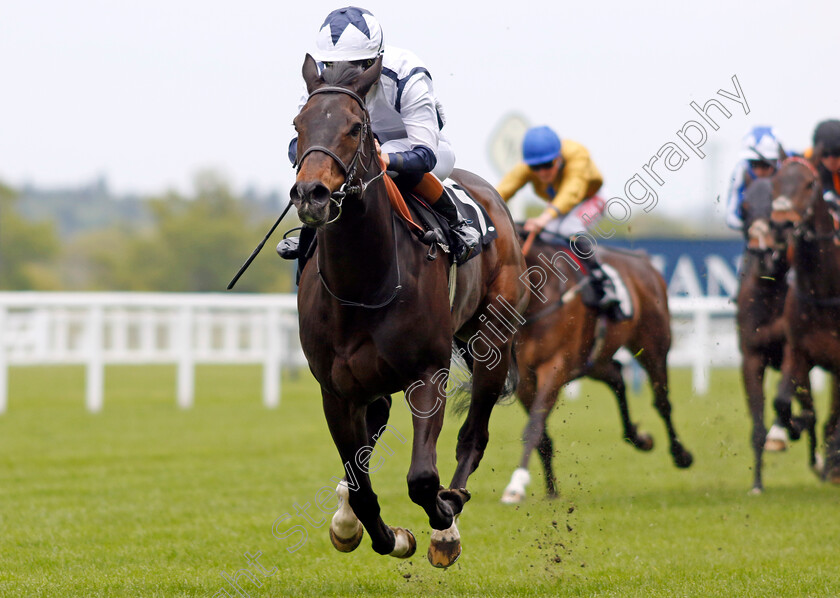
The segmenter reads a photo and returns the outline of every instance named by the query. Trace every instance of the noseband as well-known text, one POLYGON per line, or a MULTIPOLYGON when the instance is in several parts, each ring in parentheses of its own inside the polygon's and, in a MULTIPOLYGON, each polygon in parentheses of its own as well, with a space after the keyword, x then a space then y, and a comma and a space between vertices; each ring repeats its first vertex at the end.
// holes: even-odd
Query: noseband
MULTIPOLYGON (((356 180, 356 171, 360 157, 365 155, 364 145, 370 131, 370 116, 363 99, 351 89, 335 86, 325 86, 317 89, 310 93, 308 100, 317 94, 332 93, 338 93, 347 95, 354 99, 363 111, 363 121, 358 146, 348 165, 332 150, 324 146, 318 145, 310 146, 298 157, 295 165, 296 173, 300 171, 303 161, 310 153, 321 152, 331 157, 340 167, 345 177, 344 181, 339 189, 331 194, 331 201, 338 207, 338 215, 327 223, 335 222, 341 215, 343 199, 348 195, 357 195, 362 198, 370 184, 385 175, 385 169, 368 181, 356 180)), ((367 166, 370 167, 372 160, 369 160, 367 166)))

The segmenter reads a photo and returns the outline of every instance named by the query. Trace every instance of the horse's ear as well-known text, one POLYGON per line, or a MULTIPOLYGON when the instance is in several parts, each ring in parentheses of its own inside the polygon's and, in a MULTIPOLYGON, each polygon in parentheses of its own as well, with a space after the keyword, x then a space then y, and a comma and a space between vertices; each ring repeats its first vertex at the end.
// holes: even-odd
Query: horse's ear
POLYGON ((777 142, 778 147, 779 161, 782 162, 787 159, 788 156, 782 145, 782 144, 777 142))
POLYGON ((307 88, 307 92, 310 94, 318 87, 323 84, 323 80, 318 71, 316 62, 312 56, 307 53, 302 68, 302 74, 307 88))
POLYGON ((376 60, 373 65, 364 71, 353 83, 354 89, 359 96, 364 97, 370 89, 380 78, 382 69, 382 56, 380 55, 376 60))

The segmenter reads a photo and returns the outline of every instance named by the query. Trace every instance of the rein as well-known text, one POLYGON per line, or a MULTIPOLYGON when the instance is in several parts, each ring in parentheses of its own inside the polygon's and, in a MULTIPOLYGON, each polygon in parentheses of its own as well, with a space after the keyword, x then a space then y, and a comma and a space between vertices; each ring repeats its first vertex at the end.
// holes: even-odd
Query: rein
POLYGON ((401 281, 401 274, 397 249, 396 226, 396 219, 392 214, 392 229, 394 245, 394 261, 396 265, 396 283, 393 291, 389 298, 382 302, 377 304, 368 304, 360 302, 355 302, 343 299, 334 293, 329 287, 323 274, 320 269, 319 258, 319 254, 316 254, 316 266, 318 275, 321 282, 328 294, 338 301, 341 306, 358 307, 368 309, 378 309, 389 305, 396 297, 399 292, 402 288, 401 281))

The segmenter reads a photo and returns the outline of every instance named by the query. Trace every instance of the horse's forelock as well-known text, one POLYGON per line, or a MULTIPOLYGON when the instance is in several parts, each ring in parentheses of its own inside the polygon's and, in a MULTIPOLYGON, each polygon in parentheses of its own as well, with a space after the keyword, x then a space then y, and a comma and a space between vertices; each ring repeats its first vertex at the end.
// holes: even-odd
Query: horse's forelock
POLYGON ((325 84, 333 86, 338 86, 349 87, 352 82, 363 72, 362 68, 349 62, 337 62, 325 68, 321 75, 325 84))

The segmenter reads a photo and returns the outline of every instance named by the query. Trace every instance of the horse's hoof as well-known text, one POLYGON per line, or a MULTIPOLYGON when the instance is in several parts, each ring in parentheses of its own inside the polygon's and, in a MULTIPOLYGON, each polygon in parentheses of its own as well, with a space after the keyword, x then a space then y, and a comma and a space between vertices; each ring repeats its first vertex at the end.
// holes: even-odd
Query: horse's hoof
POLYGON ((674 457, 674 461, 676 466, 681 469, 685 469, 690 467, 693 463, 693 456, 689 451, 683 450, 677 453, 674 457))
POLYGON ((782 426, 777 423, 773 423, 766 435, 765 440, 764 450, 768 452, 781 452, 787 449, 790 437, 787 430, 782 426))
POLYGON ((404 559, 409 558, 415 554, 416 550, 416 541, 415 537, 411 531, 407 529, 399 527, 391 527, 391 528, 395 535, 395 548, 390 554, 390 556, 404 559))
POLYGON ((460 540, 456 540, 448 543, 438 543, 436 547, 430 544, 427 554, 427 558, 432 565, 437 568, 447 568, 455 563, 460 556, 462 550, 460 540))
POLYGON ((457 561, 461 553, 460 535, 457 526, 457 515, 449 529, 443 530, 433 530, 427 556, 428 560, 434 567, 441 568, 447 568, 457 561))
POLYGON ((811 465, 811 469, 818 478, 824 479, 826 470, 826 466, 824 457, 820 454, 815 454, 815 462, 811 465))
POLYGON ((506 489, 503 493, 501 500, 502 504, 514 505, 519 504, 523 502, 525 497, 524 493, 514 490, 510 490, 506 489))
POLYGON ((787 450, 787 443, 781 440, 767 439, 764 446, 764 451, 769 452, 783 452, 787 450))
POLYGON ((364 528, 360 521, 356 532, 350 539, 344 539, 338 538, 332 528, 329 530, 331 542, 336 549, 341 552, 351 552, 359 546, 364 534, 364 528))
POLYGON ((762 494, 763 493, 763 489, 759 487, 753 487, 748 493, 748 495, 753 496, 758 496, 762 494))
POLYGON ((651 451, 654 447, 654 442, 653 437, 646 433, 638 433, 636 439, 631 442, 638 450, 646 452, 651 451))

